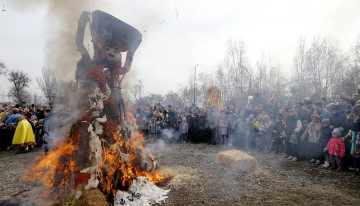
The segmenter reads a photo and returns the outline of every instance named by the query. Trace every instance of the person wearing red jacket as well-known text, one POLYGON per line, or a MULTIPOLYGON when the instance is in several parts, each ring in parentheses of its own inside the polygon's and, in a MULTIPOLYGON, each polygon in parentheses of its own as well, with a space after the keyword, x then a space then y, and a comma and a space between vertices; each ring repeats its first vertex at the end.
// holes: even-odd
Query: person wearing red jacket
POLYGON ((329 140, 325 149, 325 151, 327 151, 330 157, 330 168, 332 169, 336 169, 336 171, 341 171, 343 170, 342 163, 343 158, 345 155, 345 145, 341 137, 342 137, 343 128, 339 127, 341 128, 336 128, 333 130, 331 139, 329 140))

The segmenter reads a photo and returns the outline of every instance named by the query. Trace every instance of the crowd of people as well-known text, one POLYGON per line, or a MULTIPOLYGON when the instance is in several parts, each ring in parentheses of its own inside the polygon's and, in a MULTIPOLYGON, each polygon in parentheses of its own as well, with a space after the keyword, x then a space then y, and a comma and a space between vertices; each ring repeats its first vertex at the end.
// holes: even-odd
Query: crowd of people
POLYGON ((246 106, 242 108, 228 107, 218 110, 214 107, 202 108, 193 107, 185 108, 174 108, 170 105, 146 105, 146 108, 138 108, 135 113, 139 128, 148 140, 152 141, 161 138, 170 142, 189 143, 227 144, 251 151, 282 154, 290 161, 305 160, 312 163, 340 171, 346 169, 355 170, 359 175, 360 161, 360 117, 360 103, 358 94, 354 94, 351 98, 340 95, 333 103, 322 101, 314 102, 307 98, 300 102, 289 103, 263 101, 259 96, 249 96, 246 106))
POLYGON ((45 153, 47 153, 46 144, 47 146, 46 137, 46 133, 47 117, 51 110, 51 108, 49 107, 36 108, 35 105, 28 106, 23 107, 19 104, 12 106, 8 104, 3 104, 1 108, 0 117, 0 150, 7 150, 18 149, 18 153, 22 153, 26 151, 31 150, 35 147, 40 147, 44 146, 45 153))
MULTIPOLYGON (((242 107, 229 106, 222 108, 210 106, 203 108, 194 107, 182 108, 176 108, 170 105, 163 105, 159 103, 155 105, 148 104, 145 108, 138 108, 134 113, 140 131, 144 134, 145 140, 154 141, 161 138, 168 142, 191 143, 225 144, 235 146, 241 149, 250 150, 257 152, 271 152, 279 154, 283 153, 289 161, 305 160, 312 163, 337 170, 354 169, 358 175, 360 171, 360 101, 357 93, 350 98, 340 95, 334 103, 323 101, 314 102, 307 98, 300 102, 289 102, 285 103, 269 101, 264 101, 259 95, 249 96, 246 106, 242 107)), ((49 114, 51 109, 47 107, 37 108, 33 105, 24 108, 19 105, 12 106, 5 104, 1 107, 0 120, 0 150, 18 149, 22 152, 38 147, 43 147, 45 154, 48 152, 47 135, 49 128, 49 114)))

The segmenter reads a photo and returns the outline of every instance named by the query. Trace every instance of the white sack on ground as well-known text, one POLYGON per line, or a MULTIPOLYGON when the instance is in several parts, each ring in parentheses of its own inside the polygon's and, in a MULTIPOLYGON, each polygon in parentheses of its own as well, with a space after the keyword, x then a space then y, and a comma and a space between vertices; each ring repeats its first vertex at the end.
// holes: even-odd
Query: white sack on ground
POLYGON ((128 192, 118 190, 115 199, 114 204, 115 206, 119 205, 124 206, 139 206, 155 204, 160 204, 168 198, 167 195, 168 194, 170 190, 164 190, 158 187, 147 178, 145 177, 136 177, 138 178, 134 179, 132 184, 130 187, 128 192))

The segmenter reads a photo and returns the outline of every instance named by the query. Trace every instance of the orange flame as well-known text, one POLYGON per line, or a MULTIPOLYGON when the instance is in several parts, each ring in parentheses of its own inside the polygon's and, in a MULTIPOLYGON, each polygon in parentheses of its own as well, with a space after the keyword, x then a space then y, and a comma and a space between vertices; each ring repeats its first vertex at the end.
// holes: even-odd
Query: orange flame
MULTIPOLYGON (((124 190, 132 184, 133 179, 139 176, 146 176, 151 181, 155 183, 164 183, 169 180, 172 176, 167 175, 163 175, 157 170, 148 172, 144 165, 144 159, 149 157, 144 150, 143 135, 137 131, 133 133, 128 140, 114 123, 109 120, 103 124, 105 132, 100 136, 105 140, 103 147, 102 155, 97 168, 96 173, 100 183, 98 187, 105 193, 115 195, 118 189, 124 190), (130 161, 126 161, 122 154, 128 154, 130 161)), ((81 132, 81 126, 75 126, 69 138, 62 144, 45 156, 39 157, 34 162, 30 168, 29 175, 23 178, 32 181, 41 180, 44 186, 48 187, 53 194, 56 194, 54 198, 58 199, 64 195, 64 192, 75 188, 74 177, 79 171, 91 165, 89 158, 89 153, 81 150, 87 142, 83 140, 89 136, 81 132)), ((127 119, 132 128, 137 128, 135 119, 131 113, 127 113, 127 119)))

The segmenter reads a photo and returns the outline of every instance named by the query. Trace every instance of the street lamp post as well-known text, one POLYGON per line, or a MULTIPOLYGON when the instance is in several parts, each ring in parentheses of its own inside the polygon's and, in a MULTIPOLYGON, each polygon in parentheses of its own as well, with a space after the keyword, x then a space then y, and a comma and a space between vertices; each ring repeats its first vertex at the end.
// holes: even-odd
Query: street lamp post
POLYGON ((193 105, 195 108, 195 103, 196 101, 195 96, 196 84, 195 80, 196 82, 196 67, 200 65, 201 64, 197 64, 196 66, 195 64, 194 71, 194 88, 193 101, 193 105))

